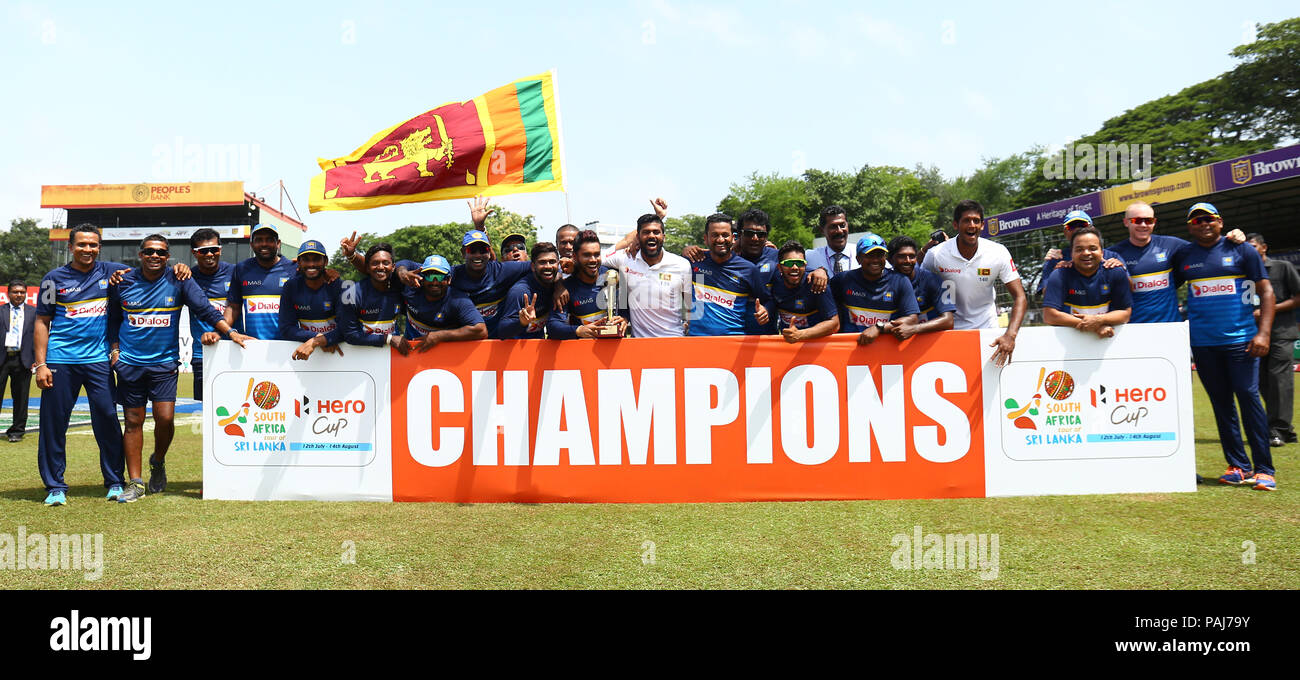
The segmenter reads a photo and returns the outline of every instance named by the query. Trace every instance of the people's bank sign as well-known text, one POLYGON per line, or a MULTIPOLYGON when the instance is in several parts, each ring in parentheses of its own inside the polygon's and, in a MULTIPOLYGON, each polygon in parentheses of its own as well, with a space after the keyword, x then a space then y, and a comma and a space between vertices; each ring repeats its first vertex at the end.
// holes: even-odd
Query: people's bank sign
POLYGON ((1185 324, 1124 326, 1106 341, 1071 329, 1025 328, 1017 339, 1016 361, 1001 370, 990 362, 993 331, 963 331, 919 336, 901 343, 887 337, 861 348, 851 333, 793 346, 774 338, 633 339, 610 341, 493 341, 441 344, 432 352, 401 356, 383 349, 348 347, 345 358, 316 352, 308 362, 290 362, 293 343, 259 342, 242 351, 225 342, 215 348, 206 373, 204 494, 208 498, 520 502, 669 502, 897 498, 1194 490, 1189 373, 1186 357, 1157 356, 1150 348, 1187 347, 1185 324))

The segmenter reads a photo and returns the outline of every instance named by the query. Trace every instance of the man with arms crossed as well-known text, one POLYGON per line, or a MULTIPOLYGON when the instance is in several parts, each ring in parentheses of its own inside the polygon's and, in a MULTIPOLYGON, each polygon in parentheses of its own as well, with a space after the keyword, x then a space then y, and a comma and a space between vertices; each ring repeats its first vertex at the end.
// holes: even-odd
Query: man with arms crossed
POLYGON ((1027 298, 1014 262, 1005 246, 979 236, 984 217, 983 207, 976 201, 967 199, 959 202, 954 208, 954 228, 957 235, 928 250, 922 267, 952 285, 955 312, 954 329, 998 328, 995 282, 1000 280, 1013 298, 1013 306, 1006 331, 989 345, 995 348, 992 359, 1000 367, 1011 360, 1016 338, 1027 308, 1027 298))
MULTIPOLYGON (((109 324, 110 358, 118 379, 118 390, 126 421, 123 442, 129 482, 118 500, 119 504, 134 502, 147 495, 142 476, 143 427, 146 405, 152 401, 153 409, 155 450, 149 460, 151 472, 148 493, 162 493, 166 484, 165 458, 174 434, 174 411, 179 360, 179 322, 182 305, 189 307, 191 315, 202 319, 242 347, 248 337, 233 331, 194 280, 179 281, 167 267, 169 248, 167 238, 153 233, 142 241, 139 253, 141 268, 123 275, 121 282, 109 286, 109 324)), ((210 334, 205 334, 212 343, 216 341, 210 334)))

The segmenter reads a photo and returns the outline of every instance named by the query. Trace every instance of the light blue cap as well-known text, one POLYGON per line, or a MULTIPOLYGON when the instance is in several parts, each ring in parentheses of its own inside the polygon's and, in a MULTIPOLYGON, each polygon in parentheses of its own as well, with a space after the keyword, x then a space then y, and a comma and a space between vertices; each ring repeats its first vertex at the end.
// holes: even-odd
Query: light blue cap
POLYGON ((1068 227, 1072 222, 1081 221, 1092 227, 1093 222, 1090 216, 1083 210, 1073 210, 1066 215, 1063 224, 1068 227))
POLYGON ((420 271, 422 273, 431 271, 445 274, 450 272, 451 266, 446 258, 436 254, 429 256, 424 260, 420 271))

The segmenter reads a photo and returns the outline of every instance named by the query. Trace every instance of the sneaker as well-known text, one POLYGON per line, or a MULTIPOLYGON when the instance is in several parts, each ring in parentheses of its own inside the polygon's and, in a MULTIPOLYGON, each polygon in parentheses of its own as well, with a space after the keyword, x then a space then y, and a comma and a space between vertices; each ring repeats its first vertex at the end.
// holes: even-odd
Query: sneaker
POLYGON ((124 489, 122 484, 114 484, 109 487, 106 497, 106 500, 115 501, 123 494, 124 489))
POLYGON ((1245 483, 1248 478, 1254 477, 1240 468, 1234 467, 1229 467, 1224 475, 1219 478, 1219 482, 1223 484, 1234 485, 1241 485, 1245 483))
POLYGON ((136 481, 132 481, 127 486, 125 490, 118 499, 118 503, 130 503, 138 500, 146 495, 146 489, 143 483, 136 481))
POLYGON ((1254 476, 1255 483, 1252 488, 1255 490, 1274 491, 1277 489, 1274 477, 1271 475, 1261 473, 1254 476))
POLYGON ((1286 444, 1281 437, 1277 436, 1272 436, 1270 439, 1269 445, 1274 448, 1283 446, 1286 444))
POLYGON ((66 506, 66 496, 65 491, 61 490, 50 491, 43 503, 47 506, 66 506))
POLYGON ((161 493, 165 490, 167 479, 164 463, 155 463, 152 455, 149 460, 150 470, 150 476, 148 484, 148 492, 154 494, 161 493))

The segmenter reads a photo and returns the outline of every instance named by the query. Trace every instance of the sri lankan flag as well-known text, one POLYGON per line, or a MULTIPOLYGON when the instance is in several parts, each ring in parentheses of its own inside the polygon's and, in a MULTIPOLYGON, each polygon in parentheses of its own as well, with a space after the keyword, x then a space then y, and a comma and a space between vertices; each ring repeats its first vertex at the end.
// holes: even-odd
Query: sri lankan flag
POLYGON ((309 202, 310 211, 363 209, 393 204, 564 189, 560 137, 552 71, 519 80, 467 101, 445 104, 378 133, 352 153, 339 159, 318 161, 323 172, 312 179, 309 202))

